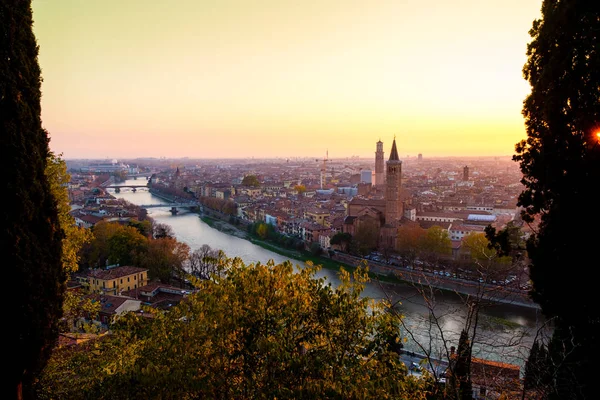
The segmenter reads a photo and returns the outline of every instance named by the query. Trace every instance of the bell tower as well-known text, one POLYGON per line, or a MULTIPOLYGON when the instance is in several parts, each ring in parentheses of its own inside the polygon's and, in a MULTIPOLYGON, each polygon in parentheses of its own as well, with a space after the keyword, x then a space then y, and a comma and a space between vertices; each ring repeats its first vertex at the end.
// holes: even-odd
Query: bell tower
POLYGON ((384 158, 383 143, 380 139, 376 144, 375 161, 375 186, 379 187, 383 187, 384 183, 384 158))
POLYGON ((395 138, 394 139, 389 159, 387 162, 386 175, 386 181, 385 202, 386 206, 385 213, 385 225, 396 226, 403 213, 403 208, 400 196, 401 187, 402 161, 399 159, 397 149, 395 138))

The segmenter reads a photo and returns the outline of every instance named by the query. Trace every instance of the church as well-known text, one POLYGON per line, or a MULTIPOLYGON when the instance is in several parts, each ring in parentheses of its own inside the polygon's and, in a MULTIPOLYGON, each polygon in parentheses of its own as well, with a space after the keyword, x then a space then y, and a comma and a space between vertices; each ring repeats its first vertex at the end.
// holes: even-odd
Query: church
POLYGON ((343 226, 343 231, 355 236, 358 231, 369 229, 378 231, 377 248, 392 250, 396 248, 397 232, 404 210, 404 200, 402 194, 402 162, 399 158, 395 138, 394 138, 389 158, 384 167, 383 143, 378 140, 376 149, 375 182, 371 195, 367 197, 355 196, 348 205, 347 214, 343 226), (382 176, 385 169, 385 177, 382 176))

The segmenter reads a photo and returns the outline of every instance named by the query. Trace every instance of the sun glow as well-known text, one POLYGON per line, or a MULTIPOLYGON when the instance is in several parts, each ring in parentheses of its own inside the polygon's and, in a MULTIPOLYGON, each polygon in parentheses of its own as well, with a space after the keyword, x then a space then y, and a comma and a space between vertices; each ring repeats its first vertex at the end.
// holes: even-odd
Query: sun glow
POLYGON ((539 16, 539 0, 468 0, 457 3, 440 0, 365 3, 344 1, 310 2, 280 0, 203 2, 182 0, 178 2, 136 0, 99 2, 72 0, 57 2, 33 0, 34 28, 39 46, 43 79, 42 120, 50 135, 52 150, 69 158, 178 157, 319 156, 328 148, 332 157, 359 156, 371 157, 378 138, 389 143, 395 133, 401 155, 448 156, 506 155, 514 153, 514 145, 525 137, 521 103, 530 89, 522 74, 531 23, 539 16))

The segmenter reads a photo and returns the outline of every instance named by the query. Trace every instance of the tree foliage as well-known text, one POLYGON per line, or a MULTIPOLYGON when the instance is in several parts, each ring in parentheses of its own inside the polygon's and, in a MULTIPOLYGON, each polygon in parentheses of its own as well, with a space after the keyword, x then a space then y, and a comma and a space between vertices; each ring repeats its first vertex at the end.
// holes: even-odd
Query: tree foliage
POLYGON ((528 138, 517 144, 513 160, 519 162, 525 187, 518 200, 518 205, 524 208, 522 219, 527 222, 539 221, 538 230, 528 239, 527 250, 530 261, 530 276, 533 286, 531 293, 534 300, 540 304, 545 315, 556 322, 555 335, 564 335, 555 338, 562 346, 563 360, 558 365, 553 386, 556 390, 550 398, 594 398, 596 377, 590 372, 597 368, 593 361, 600 353, 600 312, 595 299, 596 282, 586 277, 591 266, 596 264, 597 235, 575 235, 587 226, 593 227, 600 226, 600 213, 586 213, 585 218, 574 218, 572 214, 575 210, 593 210, 596 203, 598 183, 600 179, 600 149, 598 133, 600 126, 600 53, 600 2, 574 0, 543 0, 540 19, 534 21, 530 33, 532 39, 527 48, 528 59, 523 69, 524 77, 530 82, 531 92, 524 101, 523 112, 528 138))
POLYGON ((226 258, 224 252, 221 250, 212 249, 209 245, 205 244, 199 248, 190 253, 187 264, 189 272, 195 277, 202 279, 209 279, 214 274, 219 274, 223 271, 220 267, 224 258, 226 258))
POLYGON ((258 187, 260 186, 260 182, 256 175, 245 175, 241 183, 244 186, 254 187, 258 187))
POLYGON ((436 225, 434 225, 426 230, 425 235, 421 237, 420 244, 419 246, 424 255, 436 262, 440 256, 452 254, 452 244, 449 236, 448 231, 436 225))
POLYGON ((337 245, 341 247, 342 251, 343 251, 347 252, 352 241, 352 236, 350 233, 346 232, 338 232, 332 236, 330 240, 330 244, 333 245, 337 245))
POLYGON ((398 228, 397 241, 397 251, 407 264, 412 265, 418 256, 421 249, 421 244, 426 234, 426 230, 416 223, 410 223, 408 224, 403 224, 398 228))
POLYGON ((379 221, 373 218, 368 218, 368 217, 359 221, 355 230, 355 233, 353 237, 352 244, 356 252, 362 255, 366 255, 377 249, 379 238, 379 232, 380 230, 379 221))
POLYGON ((306 186, 302 184, 299 184, 294 186, 294 190, 298 193, 299 196, 303 196, 303 195, 306 191, 306 186))
POLYGON ((160 280, 161 282, 169 284, 173 278, 177 278, 181 283, 186 273, 184 268, 189 258, 190 249, 188 245, 169 237, 165 237, 152 240, 147 243, 147 247, 144 252, 139 254, 139 262, 135 265, 148 269, 148 277, 152 280, 160 280))
POLYGON ((98 333, 97 326, 89 322, 98 319, 98 314, 101 308, 100 303, 87 297, 78 291, 72 290, 68 290, 65 294, 63 306, 63 315, 61 319, 59 328, 60 332, 73 332, 98 333))
POLYGON ((482 233, 471 232, 462 239, 462 247, 464 250, 469 252, 471 258, 480 262, 490 262, 497 258, 497 253, 495 249, 490 245, 490 241, 486 237, 486 235, 482 233))
POLYGON ((522 259, 526 254, 526 244, 523 235, 522 229, 513 222, 515 221, 510 221, 504 228, 498 231, 493 226, 489 225, 485 228, 485 235, 489 242, 489 247, 494 249, 499 256, 508 256, 512 258, 514 262, 522 259))
POLYGON ((0 249, 7 274, 6 279, 11 285, 11 304, 5 317, 10 323, 6 338, 11 347, 5 377, 10 397, 27 396, 30 382, 45 365, 58 334, 58 322, 62 314, 62 305, 65 288, 62 243, 64 236, 59 219, 57 203, 45 172, 50 154, 48 133, 42 128, 41 115, 41 73, 38 61, 38 47, 32 28, 32 16, 31 1, 8 0, 0 3, 0 144, 2 165, 5 172, 0 237, 0 249))
POLYGON ((135 227, 131 226, 122 225, 116 222, 111 222, 101 221, 94 226, 92 231, 94 235, 93 239, 84 251, 84 263, 91 268, 103 268, 107 265, 112 265, 116 264, 125 265, 134 265, 138 264, 140 255, 146 252, 149 241, 147 237, 141 234, 135 227))
POLYGON ((226 275, 198 282, 198 290, 166 313, 155 312, 150 319, 130 314, 120 319, 113 334, 79 350, 65 349, 56 352, 38 386, 40 398, 144 399, 149 398, 180 399, 202 398, 221 399, 296 399, 301 398, 346 399, 386 398, 391 399, 426 399, 430 382, 408 376, 406 368, 398 357, 399 330, 396 319, 385 311, 385 304, 360 295, 369 276, 366 270, 359 269, 352 274, 344 271, 340 273, 342 284, 335 289, 322 278, 313 277, 318 269, 309 264, 298 271, 289 263, 245 266, 239 259, 224 259, 223 264, 226 275))
POLYGON ((229 199, 224 199, 213 197, 201 196, 198 200, 200 203, 209 208, 227 215, 237 215, 237 205, 233 200, 229 199))
POLYGON ((46 174, 52 195, 56 200, 57 205, 59 222, 65 236, 62 241, 62 263, 64 271, 69 274, 78 270, 80 258, 80 249, 92 240, 93 236, 90 230, 76 225, 74 219, 70 213, 71 209, 67 185, 70 180, 70 176, 67 172, 66 162, 60 157, 50 152, 48 158, 46 168, 46 174))
POLYGON ((169 237, 170 238, 175 238, 175 234, 171 226, 166 224, 161 223, 157 223, 152 226, 152 237, 156 239, 169 237))
POLYGON ((128 222, 128 226, 133 227, 138 230, 139 233, 147 238, 151 238, 154 231, 152 222, 151 221, 146 219, 141 220, 137 220, 133 219, 128 222))

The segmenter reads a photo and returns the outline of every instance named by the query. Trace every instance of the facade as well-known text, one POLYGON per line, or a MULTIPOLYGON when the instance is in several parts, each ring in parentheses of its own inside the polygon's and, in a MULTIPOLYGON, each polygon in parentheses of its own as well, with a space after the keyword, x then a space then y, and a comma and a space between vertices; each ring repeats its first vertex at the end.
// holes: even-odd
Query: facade
POLYGON ((121 163, 114 159, 112 160, 103 162, 91 163, 88 165, 81 168, 81 172, 102 173, 112 173, 122 171, 129 171, 130 169, 128 165, 121 163))
POLYGON ((360 173, 360 183, 372 183, 372 171, 370 170, 361 170, 360 173))
POLYGON ((384 184, 384 158, 383 143, 380 139, 376 144, 375 163, 375 186, 382 187, 384 184))
POLYGON ((315 208, 311 208, 311 209, 305 211, 304 216, 307 219, 313 222, 323 226, 327 225, 326 221, 330 214, 328 210, 315 208))
POLYGON ((148 281, 148 270, 146 269, 130 266, 121 266, 108 269, 97 269, 88 271, 87 276, 87 285, 91 293, 99 293, 111 295, 117 295, 122 292, 134 289, 147 285, 148 281))
POLYGON ((478 233, 485 234, 485 226, 475 225, 453 224, 449 229, 449 235, 451 240, 456 240, 461 241, 466 236, 472 233, 478 233))

